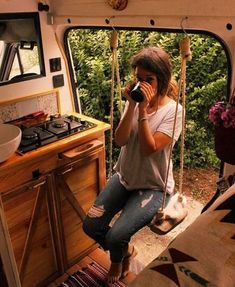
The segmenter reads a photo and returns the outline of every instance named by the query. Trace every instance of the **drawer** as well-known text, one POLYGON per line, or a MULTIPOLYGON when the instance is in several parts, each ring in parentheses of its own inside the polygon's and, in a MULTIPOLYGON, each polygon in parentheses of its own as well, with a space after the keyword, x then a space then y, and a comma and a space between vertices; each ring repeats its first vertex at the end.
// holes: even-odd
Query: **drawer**
POLYGON ((38 158, 35 160, 31 161, 17 165, 16 166, 12 165, 8 168, 0 172, 0 193, 5 192, 27 182, 38 178, 42 175, 46 174, 56 168, 58 160, 57 156, 53 154, 54 155, 43 157, 38 158))

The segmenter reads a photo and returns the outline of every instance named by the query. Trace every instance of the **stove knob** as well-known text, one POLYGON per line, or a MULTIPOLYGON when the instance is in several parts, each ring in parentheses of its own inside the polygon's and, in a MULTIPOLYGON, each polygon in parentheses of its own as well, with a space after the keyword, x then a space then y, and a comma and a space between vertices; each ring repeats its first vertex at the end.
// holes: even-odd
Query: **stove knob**
POLYGON ((40 146, 41 146, 41 140, 40 133, 39 132, 35 132, 37 135, 37 145, 40 146))

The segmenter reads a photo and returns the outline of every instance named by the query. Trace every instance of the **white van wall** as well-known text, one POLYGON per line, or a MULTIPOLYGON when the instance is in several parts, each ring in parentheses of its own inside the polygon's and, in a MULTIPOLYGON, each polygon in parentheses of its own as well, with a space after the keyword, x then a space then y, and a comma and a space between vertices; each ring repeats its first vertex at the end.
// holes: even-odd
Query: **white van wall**
MULTIPOLYGON (((158 0, 129 0, 125 9, 121 11, 115 10, 109 5, 107 0, 50 0, 51 10, 57 33, 61 38, 61 32, 64 28, 72 25, 91 26, 111 26, 106 23, 106 19, 110 19, 112 26, 129 27, 162 28, 175 29, 181 29, 181 23, 185 29, 206 31, 214 33, 224 41, 228 47, 231 57, 232 71, 235 67, 235 9, 234 0, 226 0, 221 2, 220 0, 199 0, 195 1, 183 0, 166 0, 162 1, 158 0), (186 16, 188 20, 182 22, 186 16)), ((233 74, 232 89, 235 81, 235 75, 233 74)))
MULTIPOLYGON (((64 60, 60 50, 57 43, 52 25, 47 24, 47 12, 39 12, 41 28, 45 66, 46 72, 46 76, 38 79, 29 80, 17 83, 0 86, 0 102, 4 102, 10 100, 17 100, 23 97, 45 92, 53 89, 52 76, 59 74, 64 74, 64 79, 65 85, 59 88, 60 95, 61 111, 63 113, 70 113, 73 109, 72 96, 70 92, 69 85, 66 73, 66 68, 64 60), (55 58, 60 56, 62 64, 62 71, 52 73, 50 72, 49 63, 49 58, 55 58)), ((28 0, 21 1, 17 0, 1 0, 0 9, 0 13, 29 12, 38 12, 38 1, 28 0)))

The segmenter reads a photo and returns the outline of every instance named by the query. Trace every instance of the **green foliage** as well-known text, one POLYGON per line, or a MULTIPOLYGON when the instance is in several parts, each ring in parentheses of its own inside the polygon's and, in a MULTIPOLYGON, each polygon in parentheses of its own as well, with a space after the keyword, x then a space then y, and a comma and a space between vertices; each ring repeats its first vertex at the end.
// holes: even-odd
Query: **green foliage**
MULTIPOLYGON (((187 62, 186 138, 185 143, 185 167, 217 167, 219 162, 214 153, 214 143, 213 130, 212 126, 208 120, 208 115, 209 107, 219 100, 226 99, 227 89, 227 60, 223 48, 217 40, 206 35, 190 34, 191 44, 192 60, 187 62)), ((86 29, 74 29, 69 32, 68 41, 71 51, 78 87, 78 91, 81 103, 83 113, 101 120, 109 122, 110 117, 111 78, 112 54, 110 47, 111 30, 86 29)), ((153 31, 140 31, 118 30, 119 38, 118 57, 120 73, 120 79, 123 87, 130 82, 133 76, 130 66, 130 60, 133 55, 142 48, 148 46, 162 46, 172 57, 173 71, 177 80, 180 76, 180 70, 181 60, 179 50, 179 43, 184 35, 179 33, 161 33, 153 31)), ((114 130, 119 120, 121 114, 118 109, 119 103, 117 92, 115 89, 114 110, 114 130)), ((179 143, 177 143, 174 149, 174 162, 178 166, 180 153, 179 143)), ((119 153, 119 149, 113 145, 113 162, 115 162, 119 153)), ((109 137, 107 134, 107 153, 108 155, 109 137)))

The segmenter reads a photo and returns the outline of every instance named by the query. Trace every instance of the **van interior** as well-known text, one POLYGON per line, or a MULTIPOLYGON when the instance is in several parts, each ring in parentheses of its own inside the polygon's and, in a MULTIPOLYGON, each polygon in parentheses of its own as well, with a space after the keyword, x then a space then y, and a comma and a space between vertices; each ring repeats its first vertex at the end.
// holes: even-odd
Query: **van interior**
MULTIPOLYGON (((157 287, 195 286, 234 287, 235 283, 235 126, 235 40, 233 31, 235 24, 235 7, 232 0, 195 1, 123 0, 24 0, 2 0, 0 10, 0 218, 0 278, 2 287, 108 286, 157 287), (111 175, 120 149, 113 143, 113 134, 125 102, 121 89, 131 81, 130 57, 144 46, 163 46, 172 57, 174 75, 182 87, 181 94, 186 96, 186 139, 183 145, 176 145, 174 152, 174 164, 181 167, 182 173, 177 188, 182 193, 183 171, 193 165, 202 167, 213 166, 216 171, 216 176, 207 180, 214 186, 214 193, 202 204, 189 197, 187 203, 177 198, 165 212, 171 209, 181 212, 180 217, 172 218, 162 225, 148 226, 131 239, 139 252, 131 264, 129 273, 114 284, 109 284, 105 281, 110 264, 109 254, 83 232, 82 223, 89 209, 111 175), (217 107, 222 102, 225 108, 222 120, 227 123, 223 129, 213 125, 213 116, 209 119, 209 108, 217 102, 217 107), (187 48, 180 46, 183 40, 189 41, 187 48)), ((193 192, 196 183, 192 177, 188 190, 193 192)))

